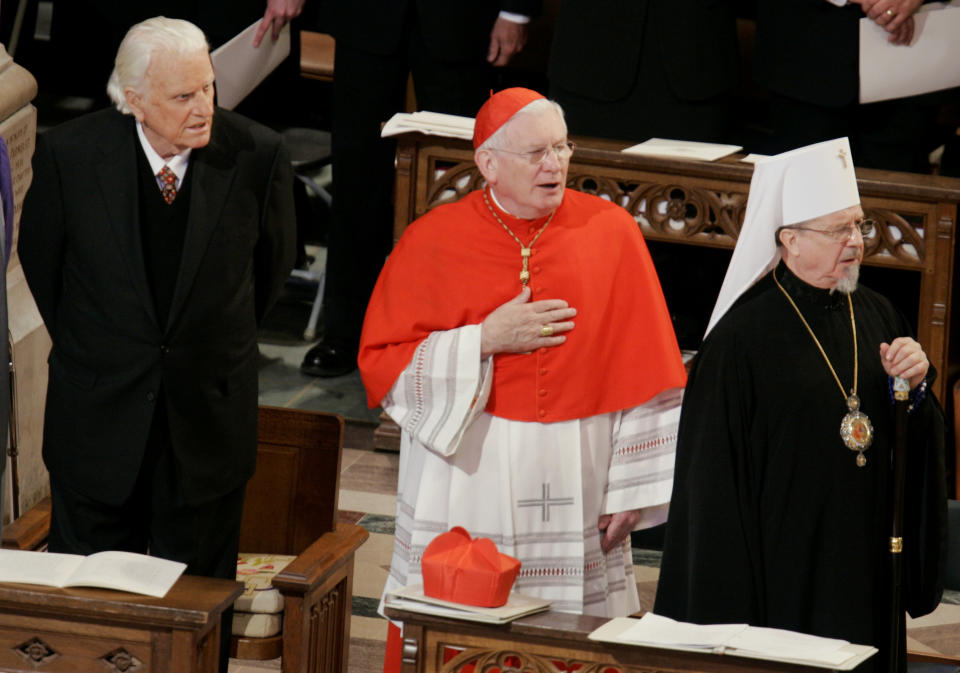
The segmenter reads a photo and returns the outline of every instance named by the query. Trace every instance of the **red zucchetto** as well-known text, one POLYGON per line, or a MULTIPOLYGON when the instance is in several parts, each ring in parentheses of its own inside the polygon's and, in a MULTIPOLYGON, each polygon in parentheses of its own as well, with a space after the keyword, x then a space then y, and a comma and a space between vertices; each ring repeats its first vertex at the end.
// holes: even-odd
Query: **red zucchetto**
POLYGON ((473 139, 473 145, 475 150, 521 109, 533 101, 544 98, 542 94, 527 88, 515 87, 502 90, 492 95, 480 109, 476 116, 473 139))

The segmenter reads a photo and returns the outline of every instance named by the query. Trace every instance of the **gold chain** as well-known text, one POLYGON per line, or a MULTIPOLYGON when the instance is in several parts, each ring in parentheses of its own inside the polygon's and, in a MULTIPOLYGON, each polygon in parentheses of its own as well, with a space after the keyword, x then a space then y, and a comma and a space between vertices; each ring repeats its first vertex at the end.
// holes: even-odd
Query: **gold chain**
MULTIPOLYGON (((787 299, 798 315, 818 348, 843 395, 846 400, 848 396, 844 389, 836 372, 822 346, 796 304, 779 281, 774 270, 773 275, 773 279, 775 283, 787 299)), ((852 300, 849 293, 847 293, 853 339, 854 355, 854 376, 853 385, 851 393, 856 396, 858 376, 858 353, 855 321, 852 300)))
POLYGON ((555 215, 556 210, 552 211, 546 221, 535 235, 526 247, 519 238, 498 215, 489 201, 486 188, 483 191, 483 199, 489 210, 497 222, 499 222, 506 232, 519 244, 521 249, 522 267, 520 278, 523 287, 527 286, 530 276, 528 265, 529 258, 532 253, 532 248, 534 244, 550 223, 555 215))

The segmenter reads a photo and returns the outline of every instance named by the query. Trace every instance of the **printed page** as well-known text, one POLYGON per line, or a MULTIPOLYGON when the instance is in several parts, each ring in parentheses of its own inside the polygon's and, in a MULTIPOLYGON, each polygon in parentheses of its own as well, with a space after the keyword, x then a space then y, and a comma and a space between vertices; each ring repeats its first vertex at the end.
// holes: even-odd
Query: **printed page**
POLYGON ((49 586, 62 587, 70 575, 83 561, 85 557, 81 555, 61 554, 42 552, 0 549, 0 581, 44 585, 49 586))
POLYGON ((805 661, 813 661, 833 665, 840 665, 851 656, 844 648, 850 644, 845 640, 826 638, 780 629, 760 627, 750 627, 732 638, 726 643, 727 647, 734 648, 772 657, 805 661))
POLYGON ((184 571, 186 564, 134 553, 115 551, 106 551, 85 557, 63 586, 92 586, 132 592, 158 597, 163 597, 184 571))
POLYGON ((623 153, 645 156, 652 156, 669 158, 714 161, 734 153, 742 149, 742 146, 656 138, 652 138, 639 144, 623 149, 623 153))
POLYGON ((834 670, 851 670, 876 653, 876 648, 791 631, 735 624, 702 625, 680 622, 647 612, 641 619, 627 618, 613 618, 587 636, 592 640, 684 651, 708 652, 718 656, 729 656, 794 663, 834 670))
POLYGON ((642 618, 621 634, 622 639, 632 642, 713 649, 722 647, 734 636, 747 628, 747 624, 725 624, 703 625, 677 621, 651 613, 646 613, 642 618))

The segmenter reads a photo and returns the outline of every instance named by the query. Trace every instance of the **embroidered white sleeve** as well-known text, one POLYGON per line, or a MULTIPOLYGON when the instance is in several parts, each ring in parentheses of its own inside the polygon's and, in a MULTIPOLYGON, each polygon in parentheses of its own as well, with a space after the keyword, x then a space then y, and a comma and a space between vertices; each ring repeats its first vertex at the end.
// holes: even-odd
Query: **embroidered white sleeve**
POLYGON ((455 454, 466 428, 484 411, 492 383, 492 357, 482 361, 480 356, 481 328, 478 324, 433 333, 418 346, 411 361, 403 371, 382 402, 385 411, 403 430, 429 449, 443 456, 455 454))
POLYGON ((665 520, 672 489, 677 435, 683 391, 681 387, 662 392, 644 404, 622 412, 613 429, 613 451, 609 466, 603 513, 609 513, 648 508, 642 515, 638 528, 650 527, 665 520))

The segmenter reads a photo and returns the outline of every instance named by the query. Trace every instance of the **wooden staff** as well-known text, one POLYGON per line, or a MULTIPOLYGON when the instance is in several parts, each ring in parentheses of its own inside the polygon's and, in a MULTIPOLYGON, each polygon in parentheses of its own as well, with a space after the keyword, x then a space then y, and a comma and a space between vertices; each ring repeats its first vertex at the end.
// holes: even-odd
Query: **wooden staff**
POLYGON ((909 382, 901 377, 894 377, 893 388, 894 395, 895 439, 893 463, 892 486, 893 507, 892 514, 892 531, 889 542, 892 570, 890 651, 889 656, 889 672, 894 673, 898 672, 898 661, 900 630, 904 612, 901 606, 901 583, 903 542, 902 538, 903 498, 905 475, 907 414, 909 402, 909 382))

